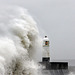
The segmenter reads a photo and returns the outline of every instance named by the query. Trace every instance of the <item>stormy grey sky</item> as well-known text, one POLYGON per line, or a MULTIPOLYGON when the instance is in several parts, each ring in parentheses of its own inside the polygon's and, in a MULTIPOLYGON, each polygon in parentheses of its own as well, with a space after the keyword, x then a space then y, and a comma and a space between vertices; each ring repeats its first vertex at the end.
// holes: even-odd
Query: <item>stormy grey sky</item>
POLYGON ((51 58, 54 59, 75 59, 75 0, 0 0, 0 7, 2 7, 6 5, 10 5, 14 6, 14 5, 23 7, 29 10, 29 14, 30 12, 31 14, 36 21, 40 30, 40 32, 42 35, 43 36, 47 34, 49 38, 51 43, 50 42, 51 47, 50 45, 51 58))

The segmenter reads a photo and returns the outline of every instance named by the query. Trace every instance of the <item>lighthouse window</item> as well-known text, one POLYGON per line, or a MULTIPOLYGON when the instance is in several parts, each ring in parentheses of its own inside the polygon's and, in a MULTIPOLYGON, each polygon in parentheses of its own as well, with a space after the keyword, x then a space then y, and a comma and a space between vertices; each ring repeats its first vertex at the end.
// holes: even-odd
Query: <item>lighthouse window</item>
POLYGON ((49 45, 49 41, 45 41, 45 45, 49 45))

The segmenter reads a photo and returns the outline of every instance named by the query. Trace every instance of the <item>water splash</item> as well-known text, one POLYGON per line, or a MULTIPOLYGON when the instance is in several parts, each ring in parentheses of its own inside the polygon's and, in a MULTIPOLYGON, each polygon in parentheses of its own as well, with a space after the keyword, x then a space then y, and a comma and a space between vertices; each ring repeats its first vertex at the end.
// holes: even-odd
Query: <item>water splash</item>
POLYGON ((41 38, 40 38, 38 29, 36 25, 36 23, 29 14, 26 9, 19 7, 10 7, 6 8, 2 8, 3 11, 0 12, 0 75, 38 75, 38 65, 32 60, 34 60, 33 58, 35 53, 36 53, 38 47, 39 49, 41 46, 40 41, 41 43, 41 38))
POLYGON ((75 75, 75 73, 73 72, 71 72, 67 75, 75 75))

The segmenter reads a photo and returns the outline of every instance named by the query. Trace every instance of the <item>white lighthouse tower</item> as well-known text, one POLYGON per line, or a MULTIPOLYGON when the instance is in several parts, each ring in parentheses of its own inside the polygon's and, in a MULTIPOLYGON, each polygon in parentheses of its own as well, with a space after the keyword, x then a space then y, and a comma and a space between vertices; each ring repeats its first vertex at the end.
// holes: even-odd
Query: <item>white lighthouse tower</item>
POLYGON ((43 53, 42 51, 43 55, 42 58, 42 62, 47 61, 45 62, 49 61, 48 62, 50 61, 50 57, 49 46, 49 40, 47 36, 45 36, 45 38, 43 40, 43 53))
POLYGON ((49 40, 47 36, 45 36, 45 38, 43 40, 43 45, 42 58, 42 62, 38 62, 42 65, 45 66, 44 69, 51 70, 61 70, 62 72, 63 69, 67 70, 68 68, 68 62, 50 62, 50 57, 49 44, 50 44, 49 40))

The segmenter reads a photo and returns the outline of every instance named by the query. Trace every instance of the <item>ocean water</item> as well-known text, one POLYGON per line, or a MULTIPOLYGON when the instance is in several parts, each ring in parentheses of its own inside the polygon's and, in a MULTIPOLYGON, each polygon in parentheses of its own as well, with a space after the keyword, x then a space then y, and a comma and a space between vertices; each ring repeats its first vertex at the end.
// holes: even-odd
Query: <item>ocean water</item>
POLYGON ((68 70, 41 70, 41 74, 46 75, 75 75, 75 66, 69 66, 68 70))

